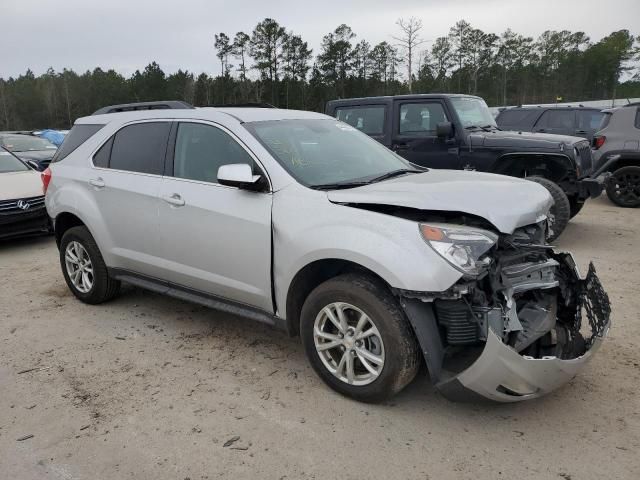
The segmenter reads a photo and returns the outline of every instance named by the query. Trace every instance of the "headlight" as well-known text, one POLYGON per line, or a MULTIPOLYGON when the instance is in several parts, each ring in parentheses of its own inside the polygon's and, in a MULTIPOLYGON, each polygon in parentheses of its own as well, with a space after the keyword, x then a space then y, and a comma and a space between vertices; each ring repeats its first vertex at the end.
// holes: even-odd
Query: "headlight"
POLYGON ((479 259, 495 245, 498 239, 497 235, 487 231, 466 227, 420 224, 420 231, 424 240, 440 255, 455 268, 466 274, 476 276, 488 265, 479 259))

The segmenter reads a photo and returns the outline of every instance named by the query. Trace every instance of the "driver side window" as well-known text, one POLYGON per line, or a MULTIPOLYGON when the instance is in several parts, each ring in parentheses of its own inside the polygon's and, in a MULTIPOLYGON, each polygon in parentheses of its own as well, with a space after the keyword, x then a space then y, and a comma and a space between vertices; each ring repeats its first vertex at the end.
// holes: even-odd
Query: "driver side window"
POLYGON ((198 123, 185 123, 179 123, 176 139, 173 170, 173 177, 201 181, 212 183, 217 183, 217 175, 219 167, 223 165, 244 163, 249 165, 255 170, 255 163, 252 158, 238 142, 225 132, 217 127, 198 123))
POLYGON ((399 133, 402 134, 436 135, 437 123, 448 122, 444 109, 440 103, 430 102, 432 103, 407 103, 400 106, 399 133))

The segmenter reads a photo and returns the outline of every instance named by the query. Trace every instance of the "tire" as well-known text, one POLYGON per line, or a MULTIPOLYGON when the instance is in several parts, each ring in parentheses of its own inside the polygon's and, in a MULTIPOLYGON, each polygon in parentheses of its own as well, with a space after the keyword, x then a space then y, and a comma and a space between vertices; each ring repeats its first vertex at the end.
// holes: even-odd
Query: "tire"
POLYGON ((420 350, 412 330, 400 306, 387 287, 377 279, 357 274, 345 274, 322 283, 309 294, 302 308, 300 330, 302 342, 307 356, 314 370, 326 384, 339 393, 363 402, 379 402, 391 397, 400 391, 414 379, 421 364, 420 350), (341 331, 325 312, 328 307, 339 319, 338 308, 342 309, 349 328, 340 340, 341 331), (370 321, 362 328, 361 332, 376 332, 359 341, 357 335, 349 335, 349 329, 356 330, 363 312, 370 321), (339 345, 320 352, 321 347, 341 341, 339 345), (333 335, 330 339, 320 338, 316 333, 319 329, 323 335, 333 335), (374 376, 364 363, 378 371, 374 376), (338 368, 344 358, 345 366, 338 373, 338 368), (371 358, 382 359, 382 364, 374 363, 371 358), (349 378, 349 361, 354 375, 349 378), (330 370, 332 364, 334 368, 335 373, 330 370))
POLYGON ((614 172, 608 182, 606 189, 607 195, 612 202, 620 207, 629 208, 635 208, 640 207, 640 166, 627 166, 619 169, 614 172))
POLYGON ((100 304, 113 298, 119 293, 120 282, 110 277, 102 256, 94 239, 86 227, 78 226, 69 229, 63 234, 60 244, 60 262, 64 278, 71 292, 84 303, 93 304, 100 304), (70 277, 70 270, 78 272, 77 266, 80 262, 84 265, 85 271, 80 273, 75 281, 70 277), (74 257, 81 262, 72 261, 74 257), (88 280, 85 284, 85 273, 88 280))
POLYGON ((584 206, 585 202, 584 200, 580 201, 576 196, 569 198, 570 208, 570 219, 572 219, 577 215, 578 215, 584 206))
POLYGON ((571 217, 571 208, 569 200, 565 192, 557 184, 546 178, 537 176, 531 176, 526 179, 535 182, 545 187, 552 196, 554 203, 550 210, 550 230, 547 236, 547 241, 551 242, 557 239, 565 229, 571 217))

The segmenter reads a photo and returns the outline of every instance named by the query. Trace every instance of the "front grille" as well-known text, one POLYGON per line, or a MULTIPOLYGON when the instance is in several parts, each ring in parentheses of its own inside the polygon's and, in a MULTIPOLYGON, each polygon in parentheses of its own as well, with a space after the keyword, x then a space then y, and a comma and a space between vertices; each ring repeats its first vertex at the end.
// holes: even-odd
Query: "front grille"
POLYGON ((580 163, 583 176, 590 173, 593 167, 593 161, 591 148, 588 142, 584 141, 586 142, 581 142, 575 145, 575 147, 580 158, 580 163))
POLYGON ((0 201, 0 215, 12 215, 24 213, 29 213, 44 208, 45 196, 38 196, 36 197, 29 197, 20 199, 6 200, 0 201))

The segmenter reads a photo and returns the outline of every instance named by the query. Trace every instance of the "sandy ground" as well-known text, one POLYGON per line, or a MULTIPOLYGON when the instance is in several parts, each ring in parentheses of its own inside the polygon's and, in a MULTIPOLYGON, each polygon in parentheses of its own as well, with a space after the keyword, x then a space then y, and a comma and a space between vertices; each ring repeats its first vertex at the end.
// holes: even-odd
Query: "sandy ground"
POLYGON ((345 399, 324 386, 307 364, 299 341, 261 325, 133 288, 109 304, 91 307, 76 301, 64 284, 52 238, 0 242, 0 479, 183 479, 244 478, 285 479, 311 478, 370 479, 640 479, 640 356, 637 351, 640 336, 640 211, 616 208, 604 198, 592 201, 570 225, 559 245, 574 252, 583 268, 593 258, 613 304, 613 326, 610 337, 588 368, 566 387, 542 399, 515 405, 452 403, 439 396, 423 374, 390 403, 372 406, 345 399))

